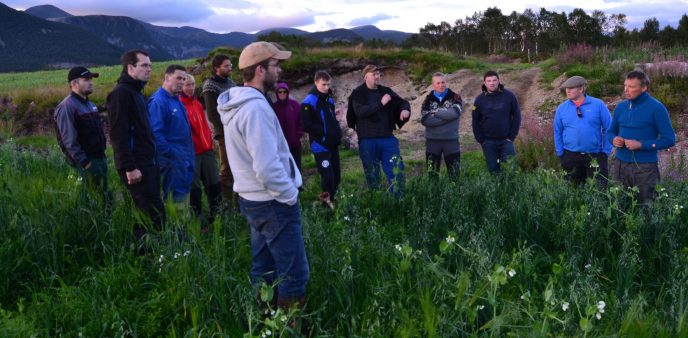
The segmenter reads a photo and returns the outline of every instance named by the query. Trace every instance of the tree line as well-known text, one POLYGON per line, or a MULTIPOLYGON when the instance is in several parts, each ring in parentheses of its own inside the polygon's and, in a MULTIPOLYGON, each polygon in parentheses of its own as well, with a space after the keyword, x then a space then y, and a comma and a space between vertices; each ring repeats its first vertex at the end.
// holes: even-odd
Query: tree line
POLYGON ((580 43, 595 46, 630 46, 652 41, 657 42, 663 47, 688 46, 688 15, 683 14, 676 29, 669 25, 661 29, 658 20, 654 17, 646 20, 642 29, 626 30, 627 18, 625 14, 607 14, 597 9, 590 14, 579 8, 568 13, 549 11, 542 7, 538 12, 528 8, 521 13, 514 11, 505 16, 498 7, 491 7, 486 10, 477 12, 462 19, 457 19, 453 25, 444 21, 438 24, 428 23, 403 43, 404 47, 422 47, 439 49, 444 51, 470 55, 477 54, 524 53, 535 56, 551 55, 563 46, 580 43))

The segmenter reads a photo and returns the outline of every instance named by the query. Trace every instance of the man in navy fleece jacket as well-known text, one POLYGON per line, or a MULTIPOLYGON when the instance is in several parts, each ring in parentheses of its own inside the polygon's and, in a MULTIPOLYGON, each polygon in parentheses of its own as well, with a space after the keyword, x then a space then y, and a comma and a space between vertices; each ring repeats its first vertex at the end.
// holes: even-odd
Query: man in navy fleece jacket
POLYGON ((646 204, 652 199, 656 184, 659 180, 658 158, 657 151, 669 148, 675 144, 675 134, 671 124, 668 112, 664 105, 647 93, 649 78, 641 71, 632 71, 626 75, 624 83, 624 92, 626 100, 620 102, 615 109, 611 125, 606 134, 607 139, 616 147, 616 158, 612 161, 611 177, 626 187, 638 186, 639 190, 638 199, 639 204, 646 204))
POLYGON ((521 120, 521 113, 516 97, 500 83, 498 74, 494 71, 489 71, 484 74, 484 83, 482 87, 482 92, 475 100, 472 115, 472 127, 476 141, 481 144, 488 169, 491 174, 499 173, 500 169, 500 162, 505 162, 516 155, 513 143, 519 131, 521 120))

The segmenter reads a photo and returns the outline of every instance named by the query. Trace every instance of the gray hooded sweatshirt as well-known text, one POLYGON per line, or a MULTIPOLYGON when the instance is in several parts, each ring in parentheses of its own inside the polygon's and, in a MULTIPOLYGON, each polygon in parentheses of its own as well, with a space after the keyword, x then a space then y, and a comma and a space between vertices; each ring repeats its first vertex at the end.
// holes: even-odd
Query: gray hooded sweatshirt
POLYGON ((298 200, 298 189, 302 183, 302 177, 291 154, 277 117, 274 111, 262 92, 252 87, 233 87, 219 94, 218 101, 218 109, 224 129, 225 142, 228 160, 234 180, 233 188, 242 198, 252 201, 266 201, 273 200, 293 206, 298 200))

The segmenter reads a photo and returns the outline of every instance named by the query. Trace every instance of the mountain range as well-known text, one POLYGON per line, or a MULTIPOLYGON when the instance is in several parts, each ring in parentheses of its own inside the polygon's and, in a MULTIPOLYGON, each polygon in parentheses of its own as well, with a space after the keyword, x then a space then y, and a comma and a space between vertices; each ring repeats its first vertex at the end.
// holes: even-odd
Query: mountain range
POLYGON ((390 41, 400 44, 411 34, 403 32, 388 30, 381 30, 372 25, 356 27, 351 29, 336 29, 313 33, 293 28, 275 28, 260 31, 254 34, 239 32, 223 33, 214 33, 192 27, 167 27, 154 25, 130 17, 122 16, 95 15, 75 16, 51 5, 42 5, 29 8, 24 11, 18 11, 0 3, 0 72, 35 70, 39 69, 68 67, 75 64, 97 65, 118 63, 118 57, 124 51, 130 49, 143 49, 150 53, 151 58, 156 61, 206 56, 213 49, 220 46, 235 48, 241 48, 250 43, 256 41, 257 37, 275 31, 285 35, 297 35, 309 40, 325 43, 336 41, 350 42, 376 39, 390 41))

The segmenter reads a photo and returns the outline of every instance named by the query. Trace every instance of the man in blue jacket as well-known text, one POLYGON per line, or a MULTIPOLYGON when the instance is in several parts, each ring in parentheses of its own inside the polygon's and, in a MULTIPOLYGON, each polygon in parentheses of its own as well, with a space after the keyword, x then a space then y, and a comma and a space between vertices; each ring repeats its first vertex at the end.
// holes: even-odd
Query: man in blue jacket
POLYGON ((616 106, 611 125, 606 136, 616 149, 616 156, 612 164, 612 178, 627 187, 639 187, 638 202, 645 205, 652 200, 656 184, 659 180, 658 158, 657 151, 669 148, 675 144, 675 135, 668 112, 664 105, 648 94, 649 78, 641 71, 631 71, 626 76, 624 83, 624 92, 626 99, 622 101, 616 106))
POLYGON ((559 87, 565 90, 567 98, 556 110, 553 126, 555 150, 562 167, 567 173, 567 178, 578 185, 597 174, 599 182, 605 186, 608 173, 607 157, 611 151, 611 143, 606 140, 605 133, 611 123, 611 114, 603 101, 586 94, 587 81, 582 76, 572 76, 559 87))
POLYGON ((519 131, 521 120, 520 108, 516 97, 500 83, 498 74, 494 71, 489 71, 484 74, 482 92, 475 100, 472 115, 472 127, 476 141, 481 144, 488 169, 491 174, 500 173, 501 164, 516 156, 515 149, 513 143, 519 131))
POLYGON ((341 141, 341 129, 336 117, 335 106, 330 87, 331 77, 327 72, 322 70, 315 73, 314 80, 314 86, 304 100, 301 106, 301 119, 303 126, 303 130, 309 134, 310 149, 314 156, 318 172, 321 176, 322 200, 334 201, 341 178, 340 159, 338 148, 341 141))
POLYGON ((165 72, 163 84, 148 100, 148 106, 150 123, 156 142, 157 159, 161 169, 163 194, 165 198, 170 198, 181 206, 188 205, 188 198, 195 171, 195 156, 190 127, 186 110, 178 95, 182 89, 186 72, 184 67, 180 65, 170 65, 165 72))

